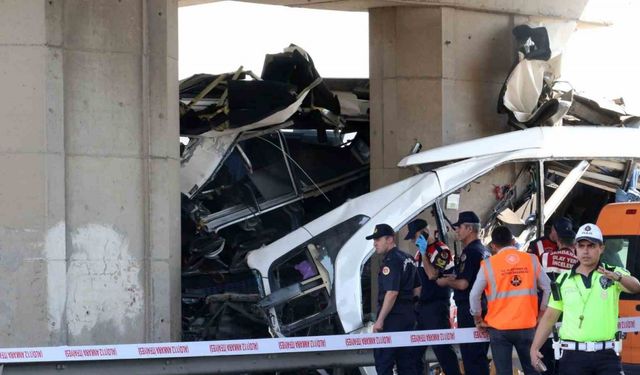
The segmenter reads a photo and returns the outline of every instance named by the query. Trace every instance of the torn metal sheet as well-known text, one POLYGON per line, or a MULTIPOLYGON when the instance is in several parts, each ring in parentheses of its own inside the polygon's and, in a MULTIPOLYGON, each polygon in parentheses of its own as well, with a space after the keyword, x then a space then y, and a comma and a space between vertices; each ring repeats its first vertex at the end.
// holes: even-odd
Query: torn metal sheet
POLYGON ((561 73, 561 60, 562 50, 576 26, 574 21, 535 26, 521 25, 514 27, 513 32, 518 48, 519 61, 509 74, 504 84, 499 97, 498 108, 498 113, 507 113, 512 123, 522 128, 539 125, 552 125, 559 124, 571 105, 573 92, 569 89, 564 91, 558 90, 555 84, 561 73))
MULTIPOLYGON (((369 145, 368 92, 362 92, 363 80, 322 80, 307 52, 296 46, 291 46, 282 53, 267 56, 261 78, 244 70, 218 75, 197 75, 181 82, 181 131, 188 141, 181 152, 183 317, 184 339, 194 340, 266 336, 269 318, 259 306, 269 306, 269 300, 263 300, 262 283, 245 263, 247 252, 271 243, 350 199, 369 191, 369 145), (354 104, 358 106, 342 115, 341 110, 354 104), (345 93, 340 101, 336 91, 345 93)), ((321 326, 336 327, 337 323, 324 324, 335 317, 335 305, 309 319, 302 318, 309 310, 331 303, 335 278, 333 249, 341 247, 328 240, 309 244, 301 250, 308 257, 290 266, 285 260, 280 269, 283 275, 301 273, 304 277, 298 290, 304 297, 276 308, 282 312, 283 331, 290 332, 322 333, 321 326)), ((278 295, 273 295, 271 304, 278 303, 278 295)), ((288 290, 296 289, 295 282, 288 290)))
POLYGON ((238 135, 231 133, 212 138, 194 138, 187 146, 183 154, 180 172, 181 192, 190 198, 197 194, 204 185, 217 170, 232 150, 232 147, 238 135))

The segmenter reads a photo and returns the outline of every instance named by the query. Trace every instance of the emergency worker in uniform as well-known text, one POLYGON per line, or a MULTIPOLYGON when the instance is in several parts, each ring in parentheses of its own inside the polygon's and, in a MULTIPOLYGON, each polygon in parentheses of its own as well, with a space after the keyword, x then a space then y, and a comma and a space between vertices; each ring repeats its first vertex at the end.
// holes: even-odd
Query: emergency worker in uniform
MULTIPOLYGON (((416 308, 417 316, 417 330, 451 329, 449 318, 451 288, 438 286, 435 280, 443 275, 452 273, 454 268, 453 256, 447 245, 440 241, 430 234, 427 222, 422 219, 417 219, 408 223, 408 233, 404 240, 411 240, 418 249, 415 258, 418 263, 418 273, 422 287, 416 308)), ((451 345, 433 345, 433 350, 440 365, 446 375, 459 375, 460 371, 457 356, 451 345)), ((419 373, 423 373, 424 365, 422 361, 426 347, 418 347, 416 359, 419 373)))
POLYGON ((536 239, 531 242, 527 251, 538 256, 540 262, 542 263, 542 258, 543 254, 558 249, 558 233, 561 232, 565 233, 569 231, 573 232, 572 221, 568 218, 563 217, 558 219, 553 223, 549 236, 543 236, 536 239))
MULTIPOLYGON (((368 240, 373 239, 376 253, 384 257, 378 275, 378 310, 377 319, 373 327, 373 332, 386 332, 409 331, 415 327, 415 315, 413 303, 414 294, 419 292, 419 283, 417 279, 416 268, 413 258, 404 252, 399 250, 395 243, 395 232, 388 224, 377 224, 373 234, 365 238, 368 240)), ((417 374, 414 357, 415 349, 411 347, 374 349, 375 368, 379 375, 392 375, 395 364, 400 375, 412 375, 417 374)))
POLYGON ((494 254, 489 258, 482 261, 480 269, 470 294, 471 312, 478 328, 488 329, 492 355, 497 375, 513 375, 512 352, 515 347, 525 375, 539 374, 537 370, 531 365, 530 350, 534 336, 538 317, 538 290, 542 290, 542 306, 546 306, 550 292, 550 280, 542 270, 537 257, 520 251, 514 246, 515 242, 511 232, 506 226, 498 226, 492 232, 490 245, 494 254), (484 291, 488 302, 486 318, 482 318, 481 298, 484 291))
MULTIPOLYGON (((482 260, 489 256, 488 252, 479 239, 480 221, 477 215, 469 210, 459 213, 458 221, 452 225, 456 231, 457 237, 465 246, 460 256, 459 262, 455 268, 455 275, 445 275, 435 281, 440 287, 449 287, 454 290, 453 297, 457 307, 457 322, 459 328, 466 328, 475 327, 474 319, 470 312, 469 293, 479 271, 482 260)), ((482 375, 489 375, 489 368, 487 354, 489 344, 484 342, 471 344, 460 344, 460 349, 464 366, 465 374, 482 375)))
MULTIPOLYGON (((570 270, 578 261, 575 252, 574 245, 576 233, 572 229, 565 226, 556 226, 557 249, 553 249, 542 254, 541 261, 543 269, 551 281, 555 282, 562 271, 570 270)), ((547 369, 543 374, 548 375, 557 374, 557 362, 554 358, 552 345, 552 341, 549 337, 543 345, 541 349, 544 364, 547 369)))
POLYGON ((595 224, 584 224, 578 231, 576 238, 576 254, 579 261, 571 270, 562 272, 552 287, 552 296, 545 313, 539 323, 531 349, 532 366, 540 367, 542 356, 539 349, 551 332, 555 323, 562 313, 562 324, 559 331, 559 342, 554 344, 556 354, 560 358, 559 373, 566 375, 593 375, 624 374, 618 354, 621 349, 620 335, 617 329, 619 306, 618 307, 620 292, 640 293, 640 282, 623 268, 610 266, 601 262, 600 258, 604 250, 602 233, 595 224))

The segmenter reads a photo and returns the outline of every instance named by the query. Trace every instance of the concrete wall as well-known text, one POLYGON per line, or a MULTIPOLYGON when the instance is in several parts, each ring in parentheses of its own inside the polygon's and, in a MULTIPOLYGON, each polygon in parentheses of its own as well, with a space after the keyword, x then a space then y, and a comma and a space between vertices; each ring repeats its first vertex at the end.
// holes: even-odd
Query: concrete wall
POLYGON ((0 113, 4 114, 0 126, 5 141, 0 146, 0 208, 0 282, 4 287, 0 293, 0 346, 139 342, 178 339, 180 327, 180 298, 177 73, 177 1, 91 1, 69 0, 27 1, 0 1, 0 113))

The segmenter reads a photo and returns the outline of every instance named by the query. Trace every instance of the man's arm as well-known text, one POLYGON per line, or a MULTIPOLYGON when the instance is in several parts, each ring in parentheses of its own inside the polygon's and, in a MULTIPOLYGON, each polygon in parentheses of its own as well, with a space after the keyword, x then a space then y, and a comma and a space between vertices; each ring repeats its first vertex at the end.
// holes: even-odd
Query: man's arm
MULTIPOLYGON (((625 270, 621 272, 622 276, 618 282, 624 292, 632 294, 636 294, 640 293, 640 283, 638 279, 627 273, 629 272, 625 270)), ((615 275, 614 271, 610 271, 603 267, 599 267, 598 271, 608 278, 612 280, 617 280, 617 275, 615 275)), ((622 269, 618 268, 617 270, 619 271, 622 269)))
POLYGON ((637 294, 640 293, 640 281, 636 278, 630 275, 622 275, 622 277, 619 282, 620 283, 623 290, 627 293, 633 294, 637 294))
POLYGON ((543 356, 540 352, 540 349, 551 333, 554 325, 561 315, 561 311, 550 307, 548 307, 541 319, 536 330, 532 345, 530 349, 531 365, 538 370, 538 364, 543 356))
POLYGON ((540 306, 540 310, 541 312, 545 311, 548 303, 551 291, 551 282, 548 276, 544 271, 540 265, 538 259, 534 255, 534 261, 538 263, 538 269, 540 269, 537 279, 538 289, 542 291, 540 306))
POLYGON ((482 311, 481 300, 482 294, 487 285, 483 269, 483 264, 480 269, 470 292, 469 300, 470 306, 470 311, 474 318, 476 322, 482 321, 482 311))
POLYGON ((396 300, 399 293, 398 291, 387 291, 385 294, 382 306, 379 313, 376 321, 373 327, 373 332, 381 332, 384 327, 384 321, 390 312, 394 305, 396 300))
POLYGON ((439 275, 439 271, 434 267, 429 258, 428 253, 426 253, 420 258, 422 258, 422 262, 424 270, 429 280, 435 280, 437 279, 439 275))
POLYGON ((454 275, 445 275, 445 276, 437 279, 436 282, 439 286, 444 287, 449 287, 458 290, 466 290, 469 286, 468 280, 464 279, 456 279, 454 275))

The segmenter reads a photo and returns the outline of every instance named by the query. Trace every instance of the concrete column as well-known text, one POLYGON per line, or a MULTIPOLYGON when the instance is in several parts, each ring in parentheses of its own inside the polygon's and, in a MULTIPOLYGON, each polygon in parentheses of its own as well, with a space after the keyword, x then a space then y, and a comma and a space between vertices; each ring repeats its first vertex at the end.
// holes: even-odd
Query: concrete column
MULTIPOLYGON (((424 150, 444 145, 509 131, 505 117, 496 113, 496 104, 500 90, 515 57, 511 31, 516 22, 527 22, 527 17, 469 9, 434 6, 430 7, 398 7, 370 9, 371 150, 371 184, 372 190, 409 176, 413 172, 396 168, 398 161, 409 153, 416 140, 422 143, 424 150)), ((514 168, 500 169, 482 178, 481 184, 475 184, 461 194, 461 210, 474 210, 481 215, 487 213, 496 203, 492 192, 493 185, 512 183, 514 168)), ((447 212, 455 220, 458 212, 447 212)))
POLYGON ((0 282, 4 287, 0 293, 0 346, 118 343, 179 339, 180 319, 180 299, 177 74, 177 3, 169 0, 89 1, 72 0, 14 1, 0 2, 0 95, 1 128, 5 141, 0 144, 0 208, 0 282))

